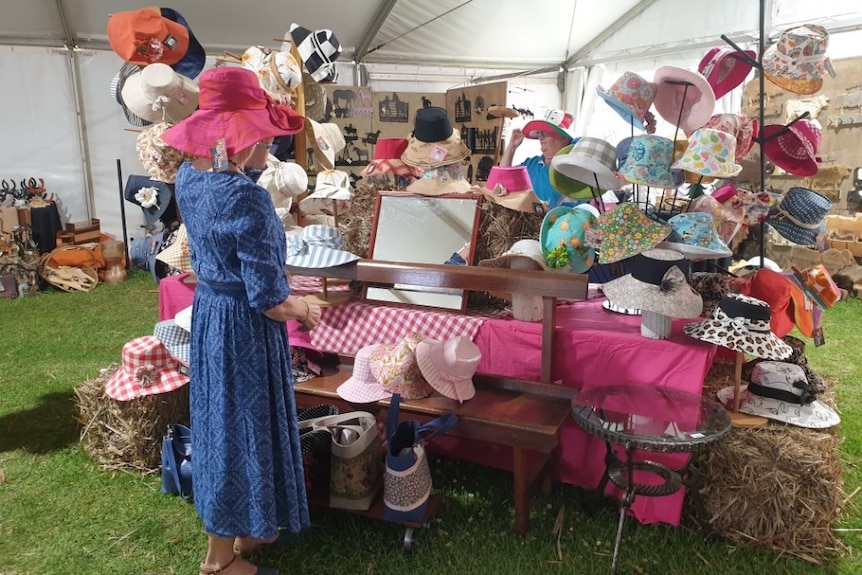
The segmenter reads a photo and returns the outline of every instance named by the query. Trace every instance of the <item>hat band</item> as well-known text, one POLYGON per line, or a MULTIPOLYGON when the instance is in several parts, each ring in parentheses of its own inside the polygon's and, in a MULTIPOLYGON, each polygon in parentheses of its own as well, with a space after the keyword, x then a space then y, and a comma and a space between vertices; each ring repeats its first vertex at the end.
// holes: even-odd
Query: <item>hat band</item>
POLYGON ((632 269, 631 274, 633 278, 645 283, 653 285, 660 286, 668 271, 673 267, 679 267, 685 276, 689 277, 689 270, 690 262, 687 260, 658 260, 652 259, 639 253, 632 263, 632 269))
POLYGON ((805 223, 793 216, 786 210, 779 205, 775 208, 783 218, 785 218, 795 225, 805 229, 812 230, 819 230, 821 226, 820 222, 813 224, 805 223))
POLYGON ((756 320, 768 322, 771 320, 771 310, 767 307, 752 304, 742 301, 730 298, 726 298, 717 305, 725 314, 731 318, 743 318, 751 320, 756 320))
POLYGON ((312 44, 315 52, 327 65, 332 65, 332 61, 330 58, 329 54, 326 53, 317 37, 317 33, 313 31, 310 35, 312 44))
POLYGON ((795 66, 799 64, 803 64, 813 62, 822 61, 826 62, 830 59, 824 54, 808 56, 802 56, 794 57, 782 52, 780 48, 775 50, 775 58, 783 63, 788 63, 795 66))
POLYGON ((792 392, 767 386, 760 385, 753 382, 748 383, 748 390, 756 395, 794 404, 807 405, 816 399, 812 387, 805 382, 792 382, 792 386, 801 390, 799 395, 792 392))

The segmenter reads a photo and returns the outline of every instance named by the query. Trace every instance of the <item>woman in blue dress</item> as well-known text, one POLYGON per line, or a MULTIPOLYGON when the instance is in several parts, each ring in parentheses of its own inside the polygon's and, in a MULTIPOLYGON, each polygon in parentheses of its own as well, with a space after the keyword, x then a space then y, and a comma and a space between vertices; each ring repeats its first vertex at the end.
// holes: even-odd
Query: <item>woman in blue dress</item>
POLYGON ((165 143, 198 158, 180 168, 176 182, 176 200, 188 233, 192 264, 198 278, 193 307, 190 355, 190 384, 194 503, 208 536, 208 551, 199 573, 228 575, 275 574, 275 570, 259 568, 238 556, 275 541, 283 533, 295 534, 309 526, 309 521, 285 320, 296 319, 313 329, 320 320, 320 308, 291 296, 284 268, 286 253, 284 230, 267 191, 257 185, 242 172, 255 147, 265 148, 275 136, 297 133, 303 126, 303 118, 291 109, 272 103, 251 71, 236 67, 210 69, 199 77, 199 110, 164 133, 165 143))

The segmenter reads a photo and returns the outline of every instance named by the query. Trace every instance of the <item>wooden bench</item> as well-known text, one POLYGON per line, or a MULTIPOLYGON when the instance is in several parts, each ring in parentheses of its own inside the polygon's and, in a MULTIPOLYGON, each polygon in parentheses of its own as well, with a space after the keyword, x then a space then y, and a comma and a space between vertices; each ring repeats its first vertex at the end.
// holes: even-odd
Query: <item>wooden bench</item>
MULTIPOLYGON (((475 397, 463 403, 436 394, 426 399, 402 401, 399 415, 404 419, 415 419, 424 422, 447 412, 457 413, 459 421, 448 435, 505 446, 512 449, 513 495, 516 533, 523 534, 528 531, 530 499, 533 489, 540 485, 548 492, 551 484, 560 428, 570 415, 570 400, 575 389, 551 383, 552 353, 556 298, 585 299, 588 279, 583 275, 430 264, 426 265, 360 260, 354 264, 320 270, 287 267, 290 274, 351 279, 379 284, 408 284, 434 287, 503 292, 525 291, 543 297, 542 381, 533 381, 479 373, 474 377, 475 397)), ((352 373, 352 357, 340 356, 338 366, 321 376, 295 386, 297 405, 307 407, 321 403, 332 403, 344 411, 362 410, 374 413, 381 422, 386 418, 388 400, 372 404, 351 404, 339 397, 336 390, 352 373)))

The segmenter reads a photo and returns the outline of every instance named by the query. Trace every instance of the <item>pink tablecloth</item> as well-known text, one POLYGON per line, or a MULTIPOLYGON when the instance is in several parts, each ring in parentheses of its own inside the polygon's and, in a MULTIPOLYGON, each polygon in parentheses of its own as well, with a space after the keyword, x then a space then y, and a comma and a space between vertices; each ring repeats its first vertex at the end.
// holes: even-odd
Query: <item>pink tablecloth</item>
MULTIPOLYGON (((651 340, 640 335, 640 318, 612 313, 601 309, 602 297, 558 307, 555 338, 554 379, 565 385, 583 388, 622 383, 668 386, 699 394, 715 353, 716 347, 685 336, 681 327, 690 320, 674 320, 671 337, 666 340, 651 340)), ((351 303, 339 308, 324 308, 323 326, 317 334, 299 331, 295 322, 288 322, 291 344, 315 348, 344 353, 356 353, 357 345, 393 339, 385 336, 388 326, 423 325, 434 332, 425 334, 443 338, 458 334, 471 336, 483 353, 479 372, 529 379, 539 379, 541 370, 541 324, 517 321, 513 319, 455 315, 441 312, 386 308, 360 303, 351 303), (369 336, 367 319, 373 317, 378 325, 375 332, 369 336)), ((561 447, 558 462, 558 476, 562 482, 587 487, 596 487, 604 470, 605 444, 583 432, 572 419, 561 430, 561 447)), ((684 493, 680 493, 660 498, 636 497, 631 514, 643 523, 660 522, 679 525, 684 493)), ((193 302, 194 285, 182 283, 183 275, 162 279, 160 286, 160 319, 170 318, 193 302)), ((497 450, 448 437, 445 446, 463 458, 499 467, 506 458, 497 450)), ((686 455, 649 454, 648 458, 679 468, 686 463, 686 455)))

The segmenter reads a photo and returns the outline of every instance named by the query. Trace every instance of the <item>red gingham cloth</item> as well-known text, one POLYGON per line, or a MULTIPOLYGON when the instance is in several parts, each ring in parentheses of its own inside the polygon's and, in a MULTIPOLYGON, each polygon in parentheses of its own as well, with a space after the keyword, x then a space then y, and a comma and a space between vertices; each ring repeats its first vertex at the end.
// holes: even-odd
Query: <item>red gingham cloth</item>
POLYGON ((125 401, 144 396, 170 392, 188 383, 189 377, 180 373, 180 364, 170 353, 162 341, 154 336, 144 336, 128 341, 122 348, 122 365, 105 384, 105 394, 118 401, 125 401))
MULTIPOLYGON (((317 350, 352 355, 366 345, 398 343, 412 331, 416 331, 431 339, 444 340, 458 336, 463 336, 474 339, 485 319, 498 316, 488 315, 464 315, 429 308, 417 309, 358 302, 351 302, 344 305, 323 307, 320 324, 308 333, 311 345, 317 350)), ((292 294, 299 296, 322 291, 319 278, 292 276, 290 280, 292 294)), ((346 285, 328 285, 326 290, 334 292, 349 289, 346 285)))

